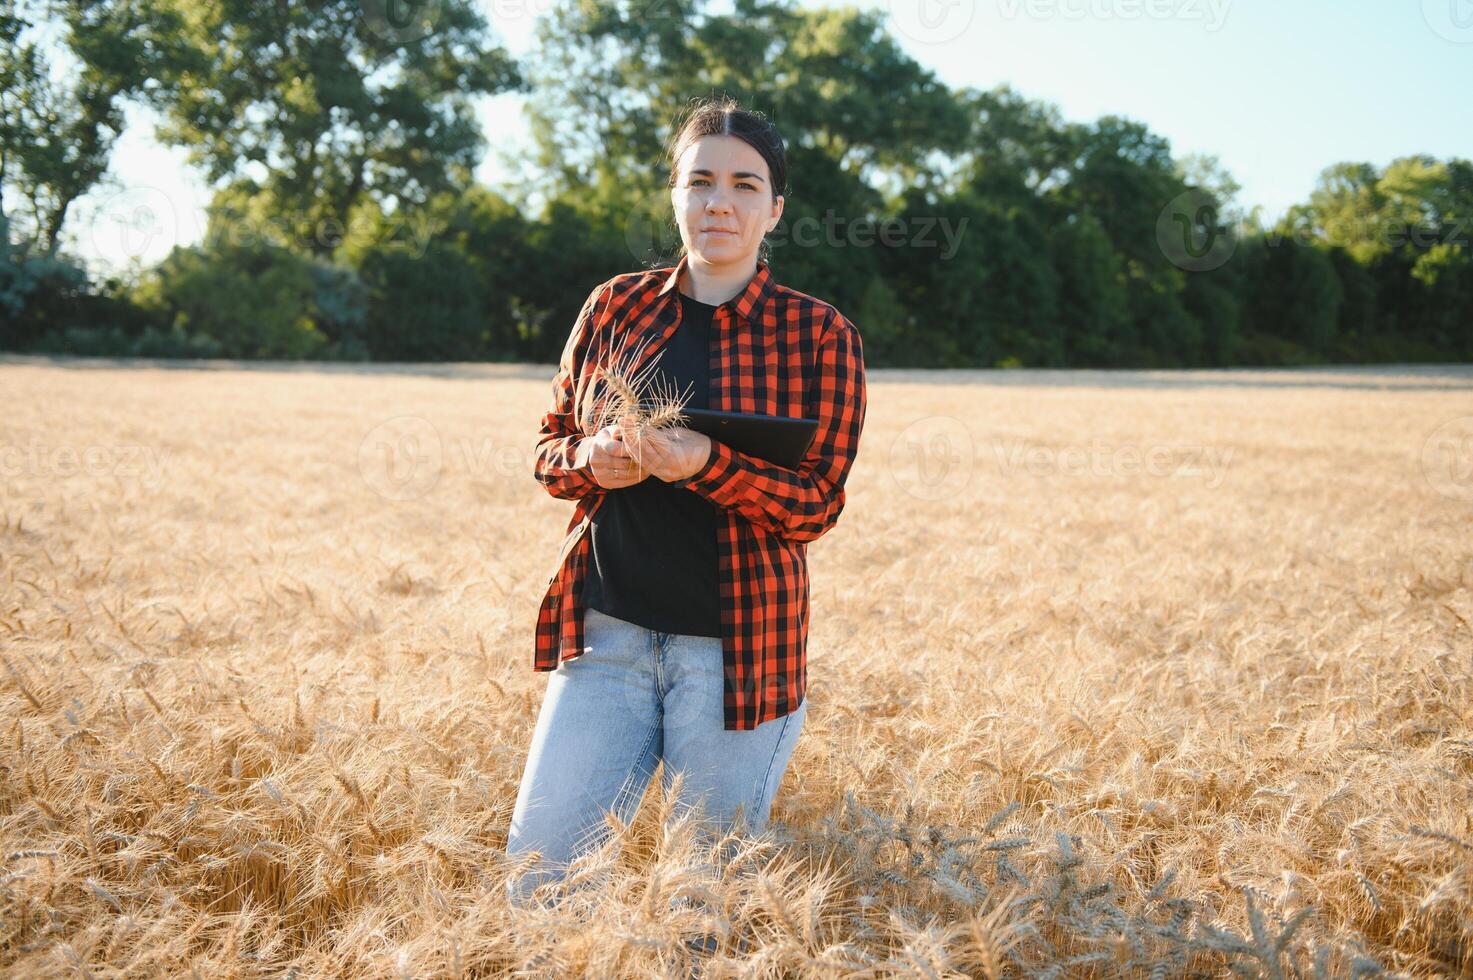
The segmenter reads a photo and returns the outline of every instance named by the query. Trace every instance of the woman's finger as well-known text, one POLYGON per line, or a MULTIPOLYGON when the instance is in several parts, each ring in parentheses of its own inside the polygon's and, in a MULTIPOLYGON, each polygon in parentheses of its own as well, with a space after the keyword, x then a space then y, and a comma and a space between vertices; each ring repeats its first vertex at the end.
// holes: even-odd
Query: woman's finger
POLYGON ((657 472, 667 457, 667 454, 664 443, 657 432, 648 432, 641 440, 639 448, 639 456, 643 469, 647 472, 657 472))
POLYGON ((622 436, 617 438, 612 437, 604 443, 602 447, 607 455, 611 458, 621 458, 629 456, 629 444, 623 441, 622 436))
POLYGON ((648 470, 651 456, 651 446, 653 442, 648 431, 639 434, 635 439, 624 444, 631 457, 639 461, 643 469, 648 470))

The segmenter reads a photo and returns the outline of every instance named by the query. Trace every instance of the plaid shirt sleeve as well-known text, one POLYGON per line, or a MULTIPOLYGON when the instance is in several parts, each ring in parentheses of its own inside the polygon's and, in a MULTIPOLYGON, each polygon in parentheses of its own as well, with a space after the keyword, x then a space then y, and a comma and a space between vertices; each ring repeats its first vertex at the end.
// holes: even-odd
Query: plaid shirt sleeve
POLYGON ((585 301, 562 351, 558 370, 552 382, 552 405, 543 417, 535 449, 534 476, 552 496, 561 499, 576 500, 595 490, 601 489, 587 466, 577 466, 577 447, 584 437, 576 417, 575 406, 576 383, 581 373, 594 312, 608 285, 604 283, 594 289, 585 301))
POLYGON ((712 440, 712 451, 705 465, 684 481, 673 481, 672 486, 684 486, 725 508, 733 509, 754 525, 795 542, 813 542, 834 526, 845 504, 844 485, 856 455, 866 412, 866 397, 862 344, 858 331, 843 315, 832 310, 817 352, 816 376, 810 381, 806 416, 819 421, 813 443, 797 470, 775 465, 712 440))

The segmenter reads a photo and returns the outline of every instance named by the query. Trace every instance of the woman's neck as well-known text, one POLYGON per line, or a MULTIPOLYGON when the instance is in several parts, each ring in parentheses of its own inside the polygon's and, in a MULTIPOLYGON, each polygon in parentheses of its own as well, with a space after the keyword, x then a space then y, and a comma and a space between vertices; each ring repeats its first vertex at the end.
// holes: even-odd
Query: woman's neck
POLYGON ((738 268, 734 270, 720 269, 697 270, 692 261, 688 260, 677 284, 683 294, 708 305, 719 306, 741 293, 756 272, 756 262, 748 269, 738 268))

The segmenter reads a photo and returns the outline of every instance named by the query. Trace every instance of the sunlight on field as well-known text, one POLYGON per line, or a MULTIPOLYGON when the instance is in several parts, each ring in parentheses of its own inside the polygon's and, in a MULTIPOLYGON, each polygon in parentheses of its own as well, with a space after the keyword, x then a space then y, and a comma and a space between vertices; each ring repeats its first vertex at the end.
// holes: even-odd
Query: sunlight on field
POLYGON ((774 829, 725 880, 703 877, 687 836, 663 835, 658 778, 637 819, 583 868, 584 888, 557 913, 507 908, 502 847, 545 676, 531 671, 534 616, 571 508, 533 482, 530 454, 552 367, 493 366, 421 372, 129 368, 16 360, 0 365, 0 966, 7 974, 169 974, 496 975, 683 975, 690 936, 720 934, 707 976, 1016 975, 1053 966, 1064 976, 1300 971, 1458 975, 1473 965, 1473 375, 1371 372, 1184 374, 870 372, 868 422, 838 527, 811 547, 810 713, 773 809, 774 829), (681 889, 712 907, 664 911, 681 889))

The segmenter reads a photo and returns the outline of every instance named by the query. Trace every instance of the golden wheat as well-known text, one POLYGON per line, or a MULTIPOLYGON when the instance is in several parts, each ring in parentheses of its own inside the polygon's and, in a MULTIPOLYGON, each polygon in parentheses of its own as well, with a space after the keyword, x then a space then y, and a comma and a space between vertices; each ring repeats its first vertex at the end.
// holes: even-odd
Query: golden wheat
MULTIPOLYGON (((871 371, 869 415, 841 524, 808 551, 812 582, 808 721, 763 835, 706 839, 673 808, 658 779, 634 817, 581 859, 549 909, 511 909, 504 899, 506 829, 546 677, 529 670, 534 613, 569 510, 533 482, 528 442, 546 403, 551 368, 458 365, 382 371, 167 368, 13 359, 0 367, 0 968, 6 975, 685 976, 694 938, 715 936, 706 976, 897 976, 1467 975, 1472 970, 1473 586, 1468 501, 1429 481, 1425 450, 1439 425, 1473 414, 1470 382, 1387 373, 983 375, 871 371)), ((614 396, 639 395, 639 379, 615 370, 614 396)))

